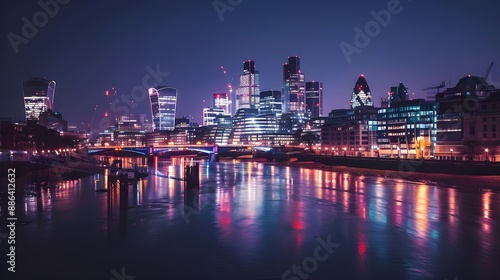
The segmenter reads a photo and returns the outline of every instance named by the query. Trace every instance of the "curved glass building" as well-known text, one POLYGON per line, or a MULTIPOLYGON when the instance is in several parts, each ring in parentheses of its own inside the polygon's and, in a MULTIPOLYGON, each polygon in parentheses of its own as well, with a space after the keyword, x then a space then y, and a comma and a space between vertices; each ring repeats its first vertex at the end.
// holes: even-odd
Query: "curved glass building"
POLYGON ((177 96, 177 90, 174 88, 163 86, 157 86, 149 89, 149 93, 151 109, 153 128, 155 130, 174 130, 175 126, 175 115, 177 96))
POLYGON ((25 114, 26 120, 38 120, 40 115, 48 110, 48 109, 53 110, 53 105, 55 96, 55 92, 56 82, 48 80, 45 78, 33 78, 22 83, 25 109, 25 114))

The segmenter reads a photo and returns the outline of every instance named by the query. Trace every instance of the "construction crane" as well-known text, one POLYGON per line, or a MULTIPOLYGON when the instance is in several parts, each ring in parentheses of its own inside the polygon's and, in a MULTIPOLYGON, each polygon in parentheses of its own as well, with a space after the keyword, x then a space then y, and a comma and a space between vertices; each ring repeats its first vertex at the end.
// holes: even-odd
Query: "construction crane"
POLYGON ((224 66, 219 67, 221 68, 224 74, 227 81, 228 85, 227 85, 229 93, 229 111, 231 115, 232 113, 232 109, 233 99, 234 101, 233 96, 232 91, 233 93, 232 84, 232 80, 231 78, 231 82, 228 77, 227 72, 224 67, 224 66))
POLYGON ((83 123, 82 121, 82 126, 84 130, 84 131, 89 132, 93 131, 92 130, 92 125, 94 121, 96 112, 98 108, 98 107, 97 103, 94 108, 91 120, 85 125, 84 121, 83 123))
POLYGON ((484 77, 486 80, 487 78, 487 82, 491 82, 492 78, 491 76, 490 78, 488 77, 491 73, 492 67, 493 67, 494 61, 492 62, 491 63, 484 77))
POLYGON ((221 68, 224 74, 228 84, 227 88, 228 87, 229 94, 231 95, 233 91, 232 86, 232 80, 230 81, 228 77, 227 72, 224 67, 224 66, 219 67, 221 68))
POLYGON ((442 83, 439 85, 429 87, 422 89, 425 90, 437 90, 437 93, 432 92, 428 92, 426 98, 426 100, 434 100, 435 98, 435 94, 439 93, 441 88, 444 88, 446 84, 445 83, 443 80, 442 83))
POLYGON ((442 83, 440 85, 429 87, 422 90, 429 90, 436 89, 438 94, 440 89, 445 87, 445 85, 446 85, 444 81, 442 81, 442 83))

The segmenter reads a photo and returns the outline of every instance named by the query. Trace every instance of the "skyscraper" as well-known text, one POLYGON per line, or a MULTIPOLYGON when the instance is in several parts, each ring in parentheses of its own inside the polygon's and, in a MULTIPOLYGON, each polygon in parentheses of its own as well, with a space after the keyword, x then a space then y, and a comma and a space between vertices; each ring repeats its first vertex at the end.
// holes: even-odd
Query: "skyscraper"
POLYGON ((177 96, 177 90, 171 87, 159 86, 149 89, 149 93, 151 109, 153 128, 155 130, 173 130, 175 126, 175 115, 177 96))
POLYGON ((55 81, 50 81, 45 78, 34 78, 24 82, 22 85, 23 89, 24 102, 25 108, 25 114, 26 120, 38 120, 40 114, 47 111, 48 109, 53 110, 53 106, 55 95, 55 89, 56 85, 55 81))
POLYGON ((280 115, 282 112, 282 102, 281 100, 282 96, 281 91, 273 90, 267 90, 269 91, 264 91, 260 92, 260 114, 275 114, 280 115))
POLYGON ((235 111, 242 108, 248 108, 257 109, 259 108, 260 90, 259 72, 255 70, 255 64, 253 60, 249 60, 244 62, 244 70, 243 75, 240 76, 240 84, 236 92, 236 105, 235 111))
POLYGON ((394 103, 401 102, 409 100, 407 88, 400 82, 398 86, 391 87, 389 94, 389 106, 394 103))
POLYGON ((361 74, 358 79, 355 85, 353 90, 350 105, 352 110, 358 107, 365 107, 363 106, 373 107, 373 101, 372 101, 370 89, 365 78, 363 74, 361 74))
POLYGON ((213 96, 213 108, 222 109, 224 114, 229 115, 231 115, 231 102, 228 93, 215 93, 213 96))
POLYGON ((323 112, 323 87, 322 82, 313 81, 311 82, 306 82, 305 90, 306 100, 306 110, 310 115, 311 118, 318 117, 322 116, 323 112))
POLYGON ((291 56, 293 57, 288 57, 288 62, 283 65, 284 80, 282 101, 283 103, 283 112, 305 112, 305 77, 300 68, 300 57, 296 56, 291 56))

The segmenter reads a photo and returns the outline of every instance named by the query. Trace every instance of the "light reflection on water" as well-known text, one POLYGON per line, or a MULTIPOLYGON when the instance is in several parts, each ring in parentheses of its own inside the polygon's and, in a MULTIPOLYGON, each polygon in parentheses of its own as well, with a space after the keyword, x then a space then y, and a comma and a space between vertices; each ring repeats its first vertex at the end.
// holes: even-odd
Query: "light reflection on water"
MULTIPOLYGON (((177 275, 183 273, 190 279, 256 279, 260 277, 275 277, 280 280, 283 272, 311 255, 316 245, 316 237, 330 235, 333 242, 342 244, 326 262, 320 263, 317 270, 311 273, 311 279, 413 279, 478 278, 485 279, 500 272, 496 263, 500 257, 499 194, 491 192, 473 192, 444 188, 392 178, 364 176, 259 163, 231 161, 216 163, 200 162, 201 188, 195 207, 198 212, 185 216, 183 183, 179 181, 152 175, 130 188, 128 209, 124 215, 119 209, 119 192, 113 198, 114 205, 112 220, 107 219, 106 193, 94 192, 107 186, 107 176, 95 175, 84 179, 60 183, 56 189, 41 190, 40 196, 25 198, 23 206, 24 219, 32 222, 19 231, 21 261, 35 268, 41 268, 53 261, 64 264, 68 263, 62 244, 78 251, 67 269, 78 269, 88 256, 99 251, 104 251, 96 265, 82 274, 81 279, 94 279, 97 273, 107 279, 111 269, 125 267, 140 279, 149 279, 153 275, 177 275), (48 257, 40 260, 27 253, 41 249, 48 257)), ((178 178, 183 178, 184 164, 193 165, 199 160, 174 158, 170 161, 155 160, 149 171, 178 178)), ((55 279, 67 277, 54 269, 51 276, 55 279)))

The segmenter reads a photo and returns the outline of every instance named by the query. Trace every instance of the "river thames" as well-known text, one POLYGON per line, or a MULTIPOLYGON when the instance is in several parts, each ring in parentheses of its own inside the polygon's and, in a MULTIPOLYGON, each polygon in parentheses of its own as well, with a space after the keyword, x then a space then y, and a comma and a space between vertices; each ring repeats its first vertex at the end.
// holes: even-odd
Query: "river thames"
MULTIPOLYGON (((38 196, 25 196, 17 199, 16 258, 16 273, 9 273, 5 279, 105 279, 109 280, 186 279, 427 279, 500 279, 500 195, 497 191, 447 188, 395 178, 318 170, 265 163, 230 161, 215 163, 177 158, 155 162, 150 168, 153 173, 130 189, 127 211, 120 211, 118 194, 113 197, 114 204, 111 219, 107 215, 107 193, 95 191, 104 188, 107 178, 100 174, 77 180, 61 182, 52 188, 43 189, 38 196), (185 200, 183 182, 165 176, 182 177, 183 165, 200 162, 201 186, 199 192, 193 191, 185 200)), ((3 263, 2 276, 7 271, 3 263)), ((2 251, 7 242, 1 242, 2 251)))

